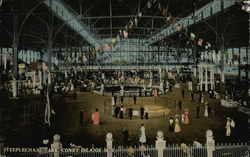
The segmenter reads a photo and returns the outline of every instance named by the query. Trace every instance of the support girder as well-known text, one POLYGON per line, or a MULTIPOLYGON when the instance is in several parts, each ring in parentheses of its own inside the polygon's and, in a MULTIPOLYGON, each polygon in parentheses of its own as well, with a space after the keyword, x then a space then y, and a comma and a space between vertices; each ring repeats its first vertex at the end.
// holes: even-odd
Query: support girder
POLYGON ((62 20, 82 37, 90 44, 96 47, 97 47, 102 44, 101 43, 100 40, 95 37, 95 36, 90 30, 86 24, 82 22, 79 15, 69 6, 64 2, 61 0, 45 0, 44 2, 50 9, 53 13, 54 14, 62 20))
MULTIPOLYGON (((228 8, 235 4, 235 0, 214 0, 196 11, 193 13, 177 22, 177 24, 181 25, 183 29, 184 28, 188 27, 191 25, 195 24, 196 22, 200 22, 205 19, 210 17, 218 13, 223 10, 228 8)), ((147 43, 152 44, 164 39, 165 38, 172 35, 177 32, 177 31, 172 24, 170 26, 164 29, 158 33, 147 39, 147 43)))

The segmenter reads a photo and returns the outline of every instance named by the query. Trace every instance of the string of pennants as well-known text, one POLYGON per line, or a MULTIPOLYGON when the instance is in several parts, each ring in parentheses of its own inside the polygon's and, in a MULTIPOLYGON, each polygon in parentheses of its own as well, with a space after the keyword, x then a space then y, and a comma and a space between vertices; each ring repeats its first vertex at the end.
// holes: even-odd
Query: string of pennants
MULTIPOLYGON (((93 48, 89 54, 93 57, 91 58, 96 58, 96 52, 97 52, 101 55, 103 55, 106 50, 106 52, 111 51, 112 47, 116 45, 120 40, 120 38, 128 38, 129 34, 129 31, 137 27, 142 16, 142 15, 146 14, 149 10, 150 9, 154 7, 157 7, 158 9, 165 18, 166 22, 170 23, 170 24, 176 31, 180 31, 182 33, 191 40, 186 41, 186 46, 191 45, 190 41, 192 41, 199 46, 204 48, 207 49, 211 48, 211 44, 209 42, 205 42, 204 40, 199 38, 192 32, 187 30, 187 28, 184 29, 177 21, 177 17, 172 16, 168 11, 168 7, 164 7, 160 1, 158 0, 148 0, 145 7, 140 11, 138 9, 138 13, 134 17, 130 19, 129 24, 125 25, 123 30, 119 30, 117 36, 111 39, 110 43, 105 43, 98 48, 97 51, 93 48)), ((86 54, 81 56, 80 57, 83 62, 87 62, 89 59, 87 55, 86 54)), ((106 54, 103 56, 103 60, 105 60, 112 56, 111 54, 106 54)), ((79 47, 79 52, 81 55, 81 50, 79 47)))

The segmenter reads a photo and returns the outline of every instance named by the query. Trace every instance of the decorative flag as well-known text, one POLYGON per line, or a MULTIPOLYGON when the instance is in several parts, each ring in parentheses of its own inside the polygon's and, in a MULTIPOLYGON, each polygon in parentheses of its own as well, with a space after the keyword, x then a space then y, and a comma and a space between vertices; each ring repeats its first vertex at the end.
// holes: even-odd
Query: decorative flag
POLYGON ((103 52, 103 47, 101 45, 98 49, 99 54, 100 53, 103 52))
POLYGON ((111 45, 116 45, 117 43, 117 38, 112 38, 111 43, 113 44, 111 45))
POLYGON ((109 44, 105 44, 105 47, 106 51, 110 51, 111 49, 110 45, 109 44))
POLYGON ((161 10, 162 10, 162 7, 160 1, 158 4, 158 9, 161 10))
POLYGON ((122 30, 119 30, 119 33, 122 37, 122 30))
POLYGON ((67 56, 65 59, 65 65, 67 66, 69 64, 69 60, 67 56))
POLYGON ((177 24, 175 28, 178 32, 179 31, 182 29, 182 26, 179 24, 177 24))
POLYGON ((194 40, 196 35, 195 34, 191 32, 190 37, 191 40, 194 40))
POLYGON ((233 55, 232 58, 232 60, 237 61, 238 60, 238 56, 237 55, 233 55))
POLYGON ((127 38, 128 36, 128 32, 124 30, 123 33, 124 38, 127 38))
POLYGON ((138 15, 141 19, 142 16, 142 13, 141 11, 138 15))
POLYGON ((168 23, 171 19, 171 16, 168 16, 166 20, 167 20, 168 23))
POLYGON ((148 1, 147 6, 149 8, 151 8, 151 3, 152 2, 148 1))
POLYGON ((211 44, 209 43, 207 43, 208 48, 212 47, 211 46, 211 44))
POLYGON ((167 9, 165 7, 162 11, 162 15, 165 16, 167 15, 167 9))
POLYGON ((198 45, 201 46, 202 46, 203 42, 203 40, 201 39, 198 40, 198 45))
POLYGON ((138 19, 136 18, 135 17, 134 21, 136 28, 138 24, 138 19))
POLYGON ((133 20, 131 20, 130 23, 132 26, 134 25, 133 20))
POLYGON ((79 47, 79 56, 82 57, 81 47, 80 49, 79 47))
POLYGON ((88 60, 87 56, 85 54, 83 57, 83 62, 87 62, 88 60))
POLYGON ((133 26, 131 23, 128 25, 128 29, 131 30, 133 26))
POLYGON ((229 55, 227 51, 224 52, 226 59, 228 59, 229 55))
POLYGON ((128 29, 128 25, 126 25, 125 28, 126 32, 128 29))
POLYGON ((176 18, 172 17, 171 18, 170 20, 172 24, 176 23, 176 18))
POLYGON ((91 53, 94 58, 96 57, 96 51, 94 49, 91 53))

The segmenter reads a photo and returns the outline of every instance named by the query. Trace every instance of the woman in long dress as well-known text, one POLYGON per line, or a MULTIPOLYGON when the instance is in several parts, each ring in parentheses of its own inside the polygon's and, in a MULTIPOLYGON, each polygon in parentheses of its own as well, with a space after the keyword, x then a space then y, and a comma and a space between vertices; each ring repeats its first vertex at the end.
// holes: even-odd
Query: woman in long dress
POLYGON ((119 113, 120 117, 118 118, 122 119, 125 117, 123 115, 124 109, 122 105, 120 109, 120 115, 119 113))
POLYGON ((174 121, 173 117, 170 117, 169 120, 169 127, 168 128, 169 132, 173 132, 174 130, 174 121))
POLYGON ((205 107, 204 117, 208 117, 208 106, 206 102, 205 107))
POLYGON ((201 98, 201 103, 204 103, 204 95, 202 93, 201 98))
POLYGON ((231 125, 230 118, 227 118, 226 127, 225 126, 226 130, 226 136, 230 136, 231 134, 231 125))
POLYGON ((114 106, 115 104, 115 100, 113 99, 115 99, 113 95, 112 98, 111 105, 114 106))
POLYGON ((181 129, 179 124, 179 120, 178 116, 179 118, 178 114, 175 119, 175 125, 174 132, 176 132, 177 133, 181 131, 181 129))
POLYGON ((113 105, 112 108, 112 117, 116 116, 115 115, 115 109, 116 105, 113 105))
POLYGON ((139 131, 140 133, 140 137, 139 135, 140 139, 139 137, 139 142, 144 143, 146 143, 146 137, 145 132, 145 128, 143 124, 141 124, 141 127, 139 131))
POLYGON ((92 116, 93 124, 95 125, 99 125, 100 123, 100 114, 97 108, 96 109, 92 116))
POLYGON ((181 114, 181 122, 184 123, 185 117, 185 115, 183 114, 181 114))
POLYGON ((189 124, 189 115, 188 117, 189 113, 189 110, 187 109, 183 110, 185 111, 184 114, 185 114, 184 123, 184 124, 188 125, 186 124, 189 124))

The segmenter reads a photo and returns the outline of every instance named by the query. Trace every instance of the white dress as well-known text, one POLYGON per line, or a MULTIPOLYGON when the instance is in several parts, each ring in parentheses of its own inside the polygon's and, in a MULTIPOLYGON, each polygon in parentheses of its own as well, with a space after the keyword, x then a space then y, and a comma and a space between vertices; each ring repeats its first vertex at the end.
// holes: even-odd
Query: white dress
POLYGON ((181 114, 181 122, 184 123, 185 115, 183 114, 181 114))
POLYGON ((231 127, 229 119, 226 124, 226 128, 225 126, 226 130, 226 136, 230 136, 231 134, 231 127))
POLYGON ((114 106, 115 104, 114 97, 112 95, 112 99, 111 103, 112 101, 111 105, 114 106))
POLYGON ((140 129, 140 135, 139 142, 144 143, 146 143, 146 137, 145 132, 145 128, 142 126, 140 129))
POLYGON ((201 103, 204 103, 204 96, 202 95, 201 99, 201 103))
POLYGON ((201 103, 204 103, 204 95, 202 93, 201 98, 201 103))
POLYGON ((205 111, 204 116, 207 117, 208 117, 208 106, 206 104, 205 108, 205 111))

